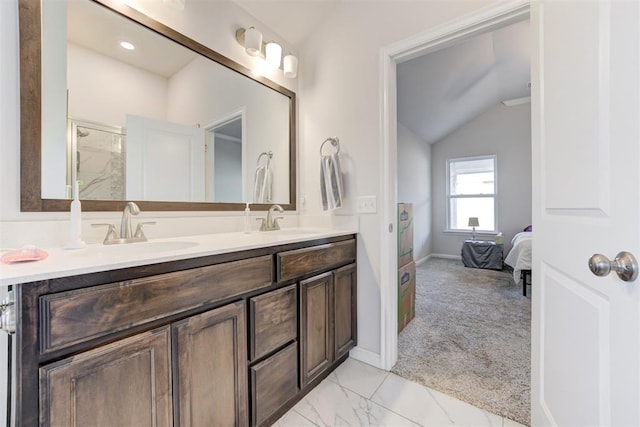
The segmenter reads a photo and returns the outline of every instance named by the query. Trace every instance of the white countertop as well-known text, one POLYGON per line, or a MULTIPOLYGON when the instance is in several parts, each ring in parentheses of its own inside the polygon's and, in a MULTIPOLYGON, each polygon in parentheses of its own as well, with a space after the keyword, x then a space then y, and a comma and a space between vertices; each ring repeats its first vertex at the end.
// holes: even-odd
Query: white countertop
POLYGON ((68 250, 61 248, 42 248, 49 254, 46 259, 39 261, 9 264, 0 264, 0 286, 4 286, 62 277, 103 271, 165 262, 246 250, 351 234, 356 234, 356 229, 292 228, 277 231, 244 233, 238 232, 179 237, 153 240, 148 242, 113 245, 91 244, 82 249, 68 250))

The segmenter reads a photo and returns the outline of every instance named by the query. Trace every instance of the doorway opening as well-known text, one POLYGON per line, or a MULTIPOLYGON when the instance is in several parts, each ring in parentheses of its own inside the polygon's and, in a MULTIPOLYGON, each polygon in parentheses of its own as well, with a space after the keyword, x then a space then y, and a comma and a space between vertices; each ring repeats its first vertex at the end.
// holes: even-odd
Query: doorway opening
POLYGON ((396 203, 407 201, 399 199, 398 180, 398 136, 400 125, 396 119, 399 115, 397 99, 399 92, 397 82, 398 64, 450 47, 477 36, 491 32, 528 19, 530 10, 529 4, 499 5, 485 9, 466 18, 437 28, 424 34, 393 45, 382 50, 382 96, 383 136, 381 150, 381 168, 383 172, 381 179, 381 193, 384 209, 381 218, 382 241, 381 248, 381 259, 390 259, 391 263, 381 263, 381 275, 383 282, 381 289, 382 318, 381 333, 381 364, 384 369, 391 370, 398 358, 398 341, 397 328, 398 322, 397 257, 397 238, 393 227, 396 223, 396 203))
POLYGON ((209 124, 204 127, 205 133, 205 193, 206 201, 233 203, 240 203, 248 199, 244 191, 244 172, 246 168, 246 148, 243 142, 244 138, 245 114, 244 110, 239 110, 209 124))

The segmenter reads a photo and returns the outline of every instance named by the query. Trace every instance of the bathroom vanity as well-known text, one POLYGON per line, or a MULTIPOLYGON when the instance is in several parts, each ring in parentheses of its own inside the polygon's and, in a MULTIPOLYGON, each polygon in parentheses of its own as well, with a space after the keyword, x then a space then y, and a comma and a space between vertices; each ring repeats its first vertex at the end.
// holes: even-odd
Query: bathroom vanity
MULTIPOLYGON (((220 426, 270 425, 348 357, 349 350, 356 344, 356 239, 354 234, 310 235, 302 239, 286 238, 267 242, 266 233, 255 233, 250 249, 212 250, 200 242, 197 250, 181 249, 176 256, 113 265, 105 269, 87 268, 85 273, 65 275, 59 272, 56 277, 14 285, 17 313, 15 389, 16 425, 51 425, 220 426)), ((99 246, 94 257, 109 258, 99 246)))
MULTIPOLYGON (((342 362, 356 342, 356 230, 293 230, 249 233, 223 233, 112 246, 94 245, 74 252, 51 248, 48 259, 23 265, 0 265, 0 286, 13 286, 16 320, 13 400, 16 425, 244 426, 270 425, 342 362)), ((253 188, 253 162, 267 153, 272 163, 274 194, 269 203, 252 203, 252 209, 267 211, 274 201, 290 212, 296 209, 296 94, 205 46, 219 40, 193 39, 175 28, 194 34, 204 34, 184 19, 165 16, 175 29, 119 1, 103 0, 66 2, 19 0, 21 111, 21 212, 67 212, 71 202, 64 193, 68 175, 74 183, 81 172, 77 159, 78 147, 91 133, 81 127, 99 121, 98 131, 122 136, 106 123, 127 128, 125 150, 121 141, 111 146, 112 153, 127 164, 126 174, 107 173, 119 179, 107 193, 81 199, 83 211, 122 211, 128 200, 135 200, 143 211, 242 211, 253 188), (67 75, 94 76, 92 69, 71 68, 68 72, 49 72, 66 66, 99 64, 55 35, 66 33, 59 25, 66 22, 75 30, 80 27, 127 30, 162 43, 147 51, 184 59, 172 81, 177 89, 164 94, 136 91, 144 86, 118 73, 109 77, 130 97, 116 96, 117 102, 108 105, 101 96, 102 81, 91 82, 81 89, 67 90, 67 75), (194 132, 194 123, 227 124, 231 118, 250 130, 241 136, 242 155, 249 159, 232 180, 245 183, 231 198, 214 199, 202 190, 211 173, 212 151, 174 141, 171 159, 163 159, 156 168, 141 168, 140 148, 145 143, 129 117, 133 113, 147 123, 163 110, 162 129, 180 124, 194 132), (163 177, 141 177, 144 183, 179 183, 168 177, 166 166, 183 157, 186 162, 174 168, 187 184, 173 195, 142 191, 128 181, 146 169, 158 171, 163 177), (69 152, 43 160, 45 153, 54 152, 49 142, 67 140, 69 152), (126 188, 126 193, 111 194, 112 188, 126 188), (78 52, 80 59, 59 61, 78 52), (149 100, 144 110, 140 112, 140 100, 149 100), (42 39, 61 41, 42 46, 42 39), (124 98, 135 100, 130 109, 124 98), (123 87, 131 81, 135 91, 123 87), (58 18, 73 15, 77 21, 58 18), (41 97, 42 92, 60 95, 41 97)), ((216 19, 229 15, 235 25, 239 15, 224 8, 216 19)), ((108 59, 118 70, 131 68, 108 59)), ((227 36, 235 41, 236 29, 227 36)), ((227 38, 218 43, 227 47, 227 38)))

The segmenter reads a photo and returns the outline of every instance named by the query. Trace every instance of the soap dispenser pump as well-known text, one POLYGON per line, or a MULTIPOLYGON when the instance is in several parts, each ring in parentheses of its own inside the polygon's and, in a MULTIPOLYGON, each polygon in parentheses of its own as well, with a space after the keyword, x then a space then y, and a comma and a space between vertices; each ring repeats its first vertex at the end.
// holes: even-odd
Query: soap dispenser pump
POLYGON ((82 238, 81 203, 79 199, 79 181, 74 182, 74 197, 71 203, 70 214, 70 240, 65 246, 66 249, 77 249, 84 248, 86 245, 82 238))

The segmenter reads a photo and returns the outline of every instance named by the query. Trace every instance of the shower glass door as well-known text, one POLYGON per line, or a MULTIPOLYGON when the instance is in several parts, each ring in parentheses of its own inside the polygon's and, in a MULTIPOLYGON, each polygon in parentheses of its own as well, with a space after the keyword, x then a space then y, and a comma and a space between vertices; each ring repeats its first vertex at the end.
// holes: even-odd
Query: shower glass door
POLYGON ((72 195, 72 183, 78 179, 80 186, 80 198, 84 200, 124 200, 126 196, 126 136, 124 128, 77 120, 70 120, 69 125, 71 149, 67 152, 72 153, 68 160, 67 197, 72 195))

